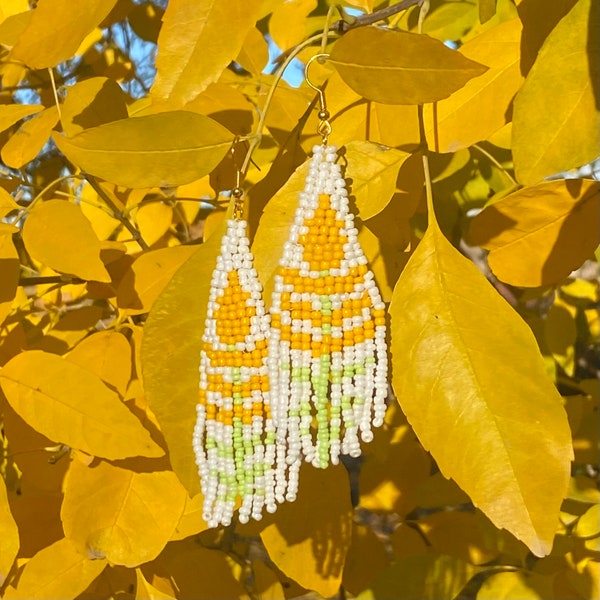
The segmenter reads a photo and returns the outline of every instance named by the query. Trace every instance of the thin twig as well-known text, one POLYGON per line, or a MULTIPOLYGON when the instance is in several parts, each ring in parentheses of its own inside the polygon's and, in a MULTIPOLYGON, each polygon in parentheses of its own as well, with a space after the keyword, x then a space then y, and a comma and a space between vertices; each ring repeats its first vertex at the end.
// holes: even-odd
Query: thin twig
POLYGON ((112 211, 114 215, 132 235, 133 238, 144 251, 148 251, 150 248, 143 239, 139 231, 125 216, 114 203, 105 191, 101 187, 97 180, 91 174, 84 174, 85 178, 96 192, 103 200, 112 211))
POLYGON ((333 29, 339 33, 344 33, 349 30, 357 27, 369 25, 388 18, 396 14, 413 6, 422 4, 424 0, 402 0, 402 1, 382 9, 369 14, 365 14, 358 17, 350 23, 343 20, 338 21, 334 26, 333 29))
POLYGON ((57 276, 24 277, 19 279, 18 285, 24 287, 37 285, 54 284, 82 284, 87 282, 82 279, 62 276, 57 276))

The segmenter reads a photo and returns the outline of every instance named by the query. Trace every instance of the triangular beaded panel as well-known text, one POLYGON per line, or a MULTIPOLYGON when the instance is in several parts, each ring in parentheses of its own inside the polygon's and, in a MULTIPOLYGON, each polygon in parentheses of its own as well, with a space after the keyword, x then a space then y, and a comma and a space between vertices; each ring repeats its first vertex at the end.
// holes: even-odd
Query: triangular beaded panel
POLYGON ((265 311, 260 286, 249 249, 245 221, 229 220, 212 279, 201 354, 199 399, 193 444, 204 497, 203 518, 211 526, 228 525, 240 499, 239 520, 246 523, 250 516, 260 520, 264 505, 270 513, 275 511, 274 485, 275 433, 270 413, 267 356, 269 315, 265 311))
POLYGON ((336 147, 316 146, 303 192, 275 279, 271 311, 270 370, 273 398, 278 400, 273 408, 279 439, 286 438, 291 475, 298 470, 301 455, 315 466, 322 468, 338 462, 340 453, 360 456, 359 435, 364 442, 372 439, 371 427, 382 425, 388 388, 385 307, 359 242, 353 216, 348 209, 347 191, 336 158, 336 147))

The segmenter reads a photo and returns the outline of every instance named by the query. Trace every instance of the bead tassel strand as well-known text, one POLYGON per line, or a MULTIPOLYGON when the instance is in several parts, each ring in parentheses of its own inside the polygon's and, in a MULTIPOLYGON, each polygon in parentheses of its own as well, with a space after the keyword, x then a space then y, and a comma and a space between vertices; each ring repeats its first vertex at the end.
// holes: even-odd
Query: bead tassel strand
POLYGON ((204 497, 203 518, 210 527, 230 524, 236 507, 239 503, 239 520, 246 523, 250 517, 260 520, 264 506, 268 512, 276 511, 274 463, 276 459, 275 430, 270 411, 267 357, 269 326, 269 316, 264 307, 261 290, 246 234, 246 221, 229 219, 212 279, 200 363, 200 382, 196 424, 193 436, 193 445, 204 497))
MULTIPOLYGON (((359 456, 361 452, 359 437, 366 443, 373 438, 372 428, 382 425, 386 407, 387 385, 387 360, 385 307, 358 240, 353 216, 348 209, 348 194, 336 158, 336 147, 324 145, 314 147, 305 187, 275 277, 271 316, 271 334, 269 344, 269 376, 274 392, 273 409, 279 444, 287 445, 287 500, 293 500, 296 494, 298 472, 302 458, 319 468, 338 463, 340 454, 359 456)), ((277 488, 278 501, 282 499, 283 486, 277 488)))

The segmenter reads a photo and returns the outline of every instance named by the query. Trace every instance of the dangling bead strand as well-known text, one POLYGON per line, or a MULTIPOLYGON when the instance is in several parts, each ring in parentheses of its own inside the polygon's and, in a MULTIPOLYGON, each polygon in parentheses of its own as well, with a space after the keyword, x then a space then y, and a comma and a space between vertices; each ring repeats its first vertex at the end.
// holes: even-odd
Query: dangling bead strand
MULTIPOLYGON (((275 278, 271 317, 271 335, 269 343, 269 377, 276 391, 274 415, 279 441, 287 440, 289 473, 297 473, 302 458, 323 469, 330 463, 337 464, 341 453, 357 457, 361 453, 359 437, 365 442, 373 440, 372 427, 382 426, 385 413, 387 392, 387 360, 385 307, 359 242, 353 216, 348 209, 348 194, 336 158, 336 147, 324 145, 314 146, 306 182, 275 278)), ((288 494, 294 493, 288 481, 288 494)))
POLYGON ((240 500, 239 519, 244 524, 250 517, 259 520, 265 507, 268 512, 276 511, 274 464, 276 460, 275 430, 270 411, 270 396, 267 359, 269 316, 266 312, 246 233, 245 220, 229 219, 212 279, 200 361, 200 382, 196 424, 193 437, 193 445, 204 498, 203 517, 210 527, 230 524, 236 507, 240 500))

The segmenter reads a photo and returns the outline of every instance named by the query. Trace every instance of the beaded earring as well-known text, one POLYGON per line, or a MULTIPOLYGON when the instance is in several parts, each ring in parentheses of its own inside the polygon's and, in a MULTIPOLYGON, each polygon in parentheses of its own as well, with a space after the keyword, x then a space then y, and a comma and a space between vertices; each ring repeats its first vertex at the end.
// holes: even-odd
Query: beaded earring
POLYGON ((227 228, 212 278, 200 360, 200 382, 196 424, 193 435, 193 445, 204 498, 203 518, 210 527, 230 524, 236 507, 240 500, 239 521, 246 524, 250 517, 260 521, 263 508, 272 513, 276 510, 274 461, 276 456, 274 426, 270 412, 270 397, 267 360, 269 316, 264 307, 261 285, 258 280, 246 232, 247 224, 243 218, 243 201, 239 183, 232 192, 233 214, 227 221, 227 228))
MULTIPOLYGON (((297 490, 301 458, 319 468, 338 463, 340 453, 356 457, 361 453, 359 436, 365 443, 373 439, 371 427, 382 426, 388 390, 385 306, 357 237, 358 231, 348 207, 348 193, 340 168, 336 163, 336 147, 326 144, 331 128, 323 91, 308 80, 308 68, 313 60, 328 55, 317 55, 307 62, 305 74, 307 83, 320 94, 319 131, 323 144, 314 146, 304 189, 299 195, 299 205, 275 275, 271 312, 271 334, 269 344, 269 374, 274 402, 273 411, 279 443, 285 439, 288 465, 287 500, 294 500, 297 490)), ((281 485, 275 492, 280 498, 283 490, 281 485)))

